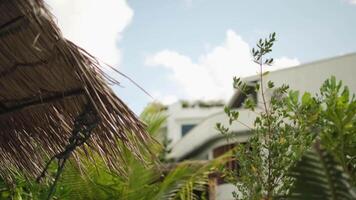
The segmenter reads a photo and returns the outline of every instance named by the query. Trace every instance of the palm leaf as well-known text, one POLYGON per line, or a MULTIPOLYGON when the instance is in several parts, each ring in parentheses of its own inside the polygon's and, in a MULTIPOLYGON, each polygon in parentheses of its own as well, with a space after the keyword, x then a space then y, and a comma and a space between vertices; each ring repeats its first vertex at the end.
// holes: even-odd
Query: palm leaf
POLYGON ((231 160, 231 156, 233 155, 233 151, 230 151, 213 160, 205 162, 193 161, 188 161, 178 164, 164 179, 159 188, 160 190, 157 194, 154 199, 175 200, 193 200, 204 199, 204 195, 208 188, 209 174, 216 172, 223 168, 227 162, 231 160))
POLYGON ((167 174, 163 181, 160 185, 158 193, 155 195, 154 199, 161 199, 172 200, 176 199, 187 200, 193 200, 198 199, 198 195, 193 192, 202 192, 206 189, 208 180, 208 174, 210 171, 206 163, 190 162, 186 162, 177 165, 171 172, 167 174))
POLYGON ((292 176, 296 178, 294 185, 291 191, 291 195, 286 199, 307 200, 305 199, 320 200, 337 200, 341 199, 346 200, 356 199, 354 188, 351 187, 349 178, 340 165, 329 152, 322 148, 317 142, 310 150, 305 153, 301 160, 296 166, 292 172, 292 176))

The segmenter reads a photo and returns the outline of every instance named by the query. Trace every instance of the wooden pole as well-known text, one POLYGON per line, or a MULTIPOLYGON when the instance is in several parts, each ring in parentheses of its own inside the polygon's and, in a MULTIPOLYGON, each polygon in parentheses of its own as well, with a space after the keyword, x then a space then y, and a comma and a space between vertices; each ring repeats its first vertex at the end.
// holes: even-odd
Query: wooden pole
POLYGON ((208 188, 209 186, 208 190, 209 188, 208 194, 209 192, 209 200, 216 200, 216 195, 217 179, 216 174, 211 174, 210 176, 209 174, 208 188))

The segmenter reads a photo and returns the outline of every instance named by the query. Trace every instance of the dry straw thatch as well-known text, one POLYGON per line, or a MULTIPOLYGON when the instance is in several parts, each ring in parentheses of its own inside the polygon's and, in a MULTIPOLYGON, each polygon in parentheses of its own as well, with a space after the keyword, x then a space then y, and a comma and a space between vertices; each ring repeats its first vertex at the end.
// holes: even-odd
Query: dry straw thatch
MULTIPOLYGON (((87 103, 93 105, 100 119, 100 123, 94 130, 88 143, 82 147, 82 151, 89 147, 103 157, 109 166, 115 169, 120 169, 120 160, 123 150, 119 143, 125 146, 139 157, 149 150, 146 145, 150 138, 144 130, 144 126, 130 110, 113 92, 107 85, 112 81, 101 69, 96 59, 71 42, 63 38, 51 15, 44 4, 43 0, 0 0, 0 175, 7 177, 12 170, 20 170, 31 176, 38 176, 44 168, 45 161, 54 155, 62 151, 70 138, 75 119, 83 110, 87 103)), ((73 156, 78 159, 78 151, 73 156)))

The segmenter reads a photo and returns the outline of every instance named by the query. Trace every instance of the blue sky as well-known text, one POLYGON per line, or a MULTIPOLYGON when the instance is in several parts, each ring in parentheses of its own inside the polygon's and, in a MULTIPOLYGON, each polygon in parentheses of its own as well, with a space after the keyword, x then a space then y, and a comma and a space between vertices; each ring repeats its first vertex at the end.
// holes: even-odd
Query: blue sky
MULTIPOLYGON (((65 36, 73 40, 103 60, 113 65, 136 81, 158 100, 168 103, 181 99, 228 99, 232 92, 230 85, 232 75, 245 76, 256 73, 247 51, 254 45, 256 40, 273 32, 277 33, 277 42, 272 55, 277 59, 275 69, 348 53, 356 52, 356 0, 268 0, 251 0, 247 1, 239 0, 157 0, 153 1, 133 0, 110 0, 102 1, 100 7, 93 3, 92 8, 85 9, 81 3, 68 9, 70 2, 61 4, 48 0, 56 15, 65 36), (96 34, 93 28, 96 22, 100 29, 96 34), (92 35, 86 36, 88 28, 92 29, 92 35), (84 27, 87 20, 89 27, 84 27)), ((122 82, 122 87, 114 86, 115 92, 138 114, 152 99, 126 80, 108 71, 122 82)), ((88 1, 78 0, 89 5, 88 1)))

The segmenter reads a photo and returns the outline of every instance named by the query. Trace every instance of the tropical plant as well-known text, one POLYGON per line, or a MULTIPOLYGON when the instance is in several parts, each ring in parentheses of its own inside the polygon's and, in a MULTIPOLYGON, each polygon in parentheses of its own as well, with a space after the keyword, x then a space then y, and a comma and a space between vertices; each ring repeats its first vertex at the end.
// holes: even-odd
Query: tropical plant
POLYGON ((354 185, 356 185, 356 103, 355 94, 350 95, 350 92, 347 86, 343 86, 341 81, 336 81, 336 77, 331 77, 330 79, 326 80, 320 90, 321 95, 320 100, 322 107, 322 115, 321 122, 323 127, 321 130, 320 136, 321 142, 329 152, 333 154, 336 159, 341 165, 346 173, 350 176, 354 185))
POLYGON ((333 155, 320 145, 320 141, 317 141, 308 152, 307 151, 292 171, 290 175, 296 179, 296 180, 287 199, 303 200, 307 199, 320 200, 336 200, 340 199, 349 200, 356 199, 356 194, 350 183, 350 177, 343 169, 341 165, 337 162, 333 155))
MULTIPOLYGON (((229 173, 230 179, 236 186, 238 190, 234 193, 235 199, 272 199, 287 198, 302 199, 306 197, 324 197, 328 199, 327 193, 334 197, 339 191, 346 197, 352 196, 355 179, 356 153, 356 105, 355 96, 351 96, 347 87, 342 87, 342 82, 337 82, 335 77, 326 80, 320 90, 320 95, 313 97, 308 91, 301 96, 298 91, 291 91, 286 84, 276 88, 272 81, 265 81, 265 77, 268 73, 265 68, 273 63, 273 58, 263 58, 270 52, 275 41, 275 32, 266 39, 260 39, 256 48, 251 49, 254 60, 260 67, 259 82, 253 86, 248 85, 239 78, 234 77, 234 87, 247 97, 244 103, 245 108, 257 114, 253 127, 249 127, 252 135, 246 144, 238 145, 235 154, 239 167, 238 171, 229 173), (260 94, 262 102, 256 102, 248 95, 252 90, 260 94), (315 181, 311 183, 317 188, 311 189, 309 188, 301 183, 310 179, 315 181), (324 194, 314 194, 319 186, 325 189, 324 194), (326 181, 318 183, 319 178, 330 178, 326 181), (318 149, 314 146, 311 150, 312 143, 317 143, 318 149), (309 175, 303 172, 314 172, 309 175), (317 175, 325 175, 318 178, 317 175), (337 168, 341 165, 341 170, 337 168), (349 178, 345 178, 344 173, 349 178), (324 184, 329 184, 327 188, 324 184), (328 191, 331 187, 335 187, 328 191)), ((239 111, 229 108, 224 108, 230 123, 240 123, 245 126, 247 125, 239 120, 239 111)), ((217 128, 223 135, 231 135, 229 128, 218 123, 217 128)))
MULTIPOLYGON (((242 145, 238 145, 235 155, 239 165, 239 169, 237 174, 232 174, 233 177, 239 177, 234 180, 238 192, 233 193, 236 199, 254 199, 258 200, 263 199, 270 199, 278 195, 282 195, 287 194, 294 179, 287 175, 294 163, 299 159, 310 144, 313 139, 314 135, 309 133, 318 128, 317 120, 319 113, 319 109, 318 102, 308 92, 301 97, 297 91, 290 91, 288 86, 284 85, 276 88, 272 81, 265 82, 264 77, 269 73, 264 69, 273 64, 273 58, 265 58, 272 50, 275 40, 275 32, 266 39, 260 39, 257 45, 257 49, 253 48, 252 53, 254 60, 260 67, 259 78, 259 82, 252 86, 248 86, 239 78, 234 77, 234 88, 238 89, 248 97, 250 92, 253 91, 260 94, 262 102, 255 102, 253 98, 248 98, 244 102, 245 108, 257 114, 253 127, 249 127, 252 135, 246 144, 242 145), (270 93, 274 95, 266 95, 270 93)), ((230 125, 233 123, 240 123, 245 124, 239 121, 239 111, 226 107, 225 111, 229 118, 230 125)), ((225 135, 230 133, 229 128, 218 123, 216 128, 225 135)))
MULTIPOLYGON (((117 199, 134 200, 177 199, 186 200, 204 199, 208 181, 208 176, 213 170, 218 168, 218 166, 222 166, 226 159, 224 156, 211 162, 191 162, 158 164, 150 163, 145 166, 132 155, 128 150, 125 155, 127 173, 126 177, 122 177, 107 170, 103 163, 96 168, 92 168, 91 172, 86 176, 81 176, 77 168, 71 168, 75 171, 68 171, 64 173, 63 178, 58 186, 59 190, 57 196, 61 199, 117 199)), ((152 104, 145 109, 141 115, 141 119, 146 122, 148 132, 152 135, 156 137, 165 121, 166 117, 162 113, 162 107, 157 104, 152 104)), ((154 153, 159 154, 165 149, 154 147, 154 153)))
MULTIPOLYGON (((127 148, 123 155, 125 155, 125 170, 126 176, 122 176, 107 168, 103 160, 99 156, 95 157, 95 162, 83 159, 82 163, 85 167, 78 166, 75 161, 68 163, 57 186, 53 199, 76 199, 81 200, 99 199, 150 200, 171 199, 186 200, 205 199, 208 185, 208 176, 212 171, 220 168, 227 160, 225 155, 211 162, 194 162, 194 161, 179 163, 143 163, 135 158, 135 157, 127 148)), ((16 180, 12 188, 0 181, 0 199, 12 199, 16 200, 25 199, 45 199, 49 190, 49 186, 45 184, 38 184, 33 181, 26 180, 24 177, 19 175, 16 180)), ((163 107, 158 104, 151 104, 145 109, 141 115, 141 119, 146 123, 148 132, 153 136, 157 136, 166 120, 166 116, 162 113, 163 107)), ((160 155, 165 151, 158 143, 154 142, 151 145, 151 150, 153 154, 160 155)), ((50 172, 55 173, 54 167, 50 172)))
POLYGON ((322 127, 316 137, 315 145, 304 155, 302 159, 292 171, 292 177, 296 178, 296 182, 291 191, 289 198, 294 199, 356 199, 356 184, 355 179, 356 159, 356 136, 355 132, 356 128, 356 104, 355 95, 350 96, 349 90, 347 86, 343 86, 341 81, 336 81, 336 77, 332 77, 326 80, 320 89, 320 95, 318 99, 321 109, 321 114, 319 120, 322 127))

